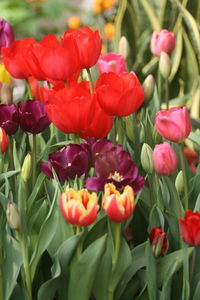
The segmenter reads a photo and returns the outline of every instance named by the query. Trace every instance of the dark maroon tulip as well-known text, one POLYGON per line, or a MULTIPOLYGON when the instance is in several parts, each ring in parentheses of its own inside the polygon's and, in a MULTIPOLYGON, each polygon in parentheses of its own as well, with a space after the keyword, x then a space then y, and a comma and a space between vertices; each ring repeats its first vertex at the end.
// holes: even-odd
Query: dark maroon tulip
POLYGON ((19 125, 19 121, 18 110, 17 106, 14 104, 11 105, 11 106, 4 104, 0 104, 0 127, 4 128, 4 129, 8 135, 12 135, 15 134, 18 129, 19 125))
POLYGON ((11 25, 2 18, 0 18, 0 51, 1 53, 1 48, 4 47, 9 47, 14 40, 14 35, 11 25))
POLYGON ((44 104, 37 100, 26 100, 23 104, 21 101, 18 103, 19 115, 19 120, 20 126, 23 131, 27 133, 37 134, 41 132, 49 126, 51 122, 47 115, 46 116, 45 108, 45 104, 44 104))
POLYGON ((105 183, 113 183, 119 191, 122 191, 125 186, 129 185, 133 188, 135 193, 138 193, 142 188, 144 184, 144 178, 138 175, 138 170, 137 166, 133 162, 129 153, 123 150, 122 146, 115 146, 109 143, 105 143, 103 148, 99 146, 102 144, 98 144, 96 146, 92 146, 96 153, 94 166, 95 166, 96 177, 91 177, 86 180, 86 188, 93 190, 103 191, 105 183), (105 151, 102 150, 105 149, 105 151))
POLYGON ((51 153, 48 158, 48 162, 41 162, 40 165, 41 170, 45 173, 48 177, 53 178, 52 168, 54 168, 59 180, 63 182, 64 181, 68 179, 73 179, 77 176, 80 176, 86 173, 87 173, 89 165, 88 152, 80 145, 75 144, 71 144, 66 147, 60 149, 51 153))

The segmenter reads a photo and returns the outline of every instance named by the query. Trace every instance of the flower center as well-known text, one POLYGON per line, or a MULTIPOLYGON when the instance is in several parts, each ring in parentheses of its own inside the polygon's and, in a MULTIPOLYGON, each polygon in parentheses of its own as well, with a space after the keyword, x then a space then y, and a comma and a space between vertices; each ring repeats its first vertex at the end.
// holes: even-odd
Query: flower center
POLYGON ((117 172, 115 170, 114 174, 111 173, 108 178, 112 179, 119 182, 123 180, 123 176, 122 176, 117 172))

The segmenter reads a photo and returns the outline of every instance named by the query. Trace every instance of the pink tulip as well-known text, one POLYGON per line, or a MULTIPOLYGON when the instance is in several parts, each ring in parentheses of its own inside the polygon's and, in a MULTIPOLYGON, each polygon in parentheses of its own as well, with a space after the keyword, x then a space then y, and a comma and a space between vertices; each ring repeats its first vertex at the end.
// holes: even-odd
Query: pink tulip
POLYGON ((176 38, 174 34, 165 29, 163 29, 160 33, 154 32, 153 32, 150 45, 151 51, 155 56, 160 56, 161 52, 166 52, 167 54, 171 54, 175 47, 176 42, 176 38))
POLYGON ((124 72, 126 72, 126 62, 123 56, 119 54, 113 53, 109 53, 104 56, 100 56, 100 57, 97 63, 99 73, 101 74, 102 73, 114 72, 118 74, 120 74, 124 72))
POLYGON ((154 168, 157 173, 161 175, 169 175, 173 173, 177 168, 178 163, 178 159, 175 152, 169 143, 165 142, 162 144, 156 145, 153 151, 153 160, 154 168))
POLYGON ((187 109, 186 107, 181 108, 179 107, 175 107, 168 110, 162 110, 158 112, 155 118, 155 124, 156 128, 161 136, 173 142, 174 142, 178 143, 183 141, 190 133, 191 129, 191 125, 190 120, 187 109))

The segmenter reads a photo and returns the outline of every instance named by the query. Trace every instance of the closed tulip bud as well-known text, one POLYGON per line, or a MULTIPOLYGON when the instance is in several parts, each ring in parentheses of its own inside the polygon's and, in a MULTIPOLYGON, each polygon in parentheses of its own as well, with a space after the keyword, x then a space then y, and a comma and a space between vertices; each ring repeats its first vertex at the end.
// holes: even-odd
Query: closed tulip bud
POLYGON ((141 163, 143 168, 146 172, 150 174, 153 173, 154 168, 153 163, 153 151, 152 149, 148 144, 144 143, 142 147, 141 156, 141 163))
POLYGON ((168 242, 167 238, 166 233, 162 231, 161 227, 153 227, 150 234, 149 239, 152 246, 152 250, 154 255, 156 258, 160 256, 165 253, 168 247, 168 242))
POLYGON ((158 174, 163 175, 170 175, 177 169, 178 163, 178 159, 175 152, 169 143, 165 142, 162 144, 156 145, 153 151, 153 161, 155 170, 158 174))
POLYGON ((176 36, 171 32, 165 29, 163 29, 160 33, 154 32, 152 35, 150 47, 153 54, 159 57, 162 51, 168 53, 166 54, 171 54, 175 47, 176 43, 176 36))
POLYGON ((162 78, 168 79, 170 75, 171 71, 171 61, 167 53, 165 52, 161 52, 159 63, 159 70, 161 74, 164 77, 162 78))
POLYGON ((0 51, 1 53, 1 48, 4 47, 9 47, 10 45, 14 40, 14 35, 11 25, 2 18, 0 18, 0 51))
POLYGON ((123 55, 124 59, 126 60, 129 55, 130 49, 128 41, 126 37, 124 36, 122 36, 119 41, 118 50, 119 54, 123 55))
POLYGON ((6 213, 7 221, 11 229, 17 230, 20 229, 21 225, 21 218, 17 207, 15 203, 11 201, 9 203, 8 201, 6 213))
POLYGON ((0 152, 3 153, 7 150, 8 146, 8 139, 7 135, 5 131, 1 126, 0 129, 0 152))
POLYGON ((144 101, 147 103, 151 100, 152 97, 154 92, 155 82, 154 78, 150 73, 150 76, 149 74, 143 83, 143 85, 142 85, 145 97, 144 101))
POLYGON ((182 169, 178 174, 175 181, 175 185, 177 190, 179 194, 183 193, 184 189, 184 185, 183 174, 182 169))
POLYGON ((25 158, 22 166, 21 173, 22 179, 25 181, 23 182, 27 182, 29 179, 31 175, 31 161, 32 161, 30 153, 28 153, 25 158))

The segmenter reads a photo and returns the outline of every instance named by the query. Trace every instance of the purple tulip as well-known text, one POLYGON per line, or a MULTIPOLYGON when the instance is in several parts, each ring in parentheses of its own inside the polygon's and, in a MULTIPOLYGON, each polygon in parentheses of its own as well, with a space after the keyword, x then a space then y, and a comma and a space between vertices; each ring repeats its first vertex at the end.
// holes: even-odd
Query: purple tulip
POLYGON ((63 182, 64 181, 68 179, 73 179, 77 176, 80 176, 87 173, 89 166, 89 160, 87 151, 80 145, 75 144, 71 144, 66 147, 60 149, 51 153, 48 158, 48 162, 42 162, 40 163, 40 167, 43 173, 45 173, 48 177, 53 178, 52 168, 54 168, 59 180, 63 182))
POLYGON ((11 106, 4 104, 0 104, 0 127, 4 128, 4 129, 8 135, 12 135, 15 134, 18 129, 19 125, 19 121, 18 110, 17 106, 14 104, 11 105, 11 106))
POLYGON ((0 51, 1 53, 1 48, 4 47, 9 47, 14 40, 14 35, 11 25, 2 18, 0 18, 0 51))
POLYGON ((46 116, 45 108, 45 104, 44 104, 37 100, 28 100, 22 104, 21 100, 19 103, 18 101, 19 117, 20 126, 23 131, 27 133, 37 134, 41 132, 47 128, 50 124, 51 122, 47 115, 46 116))
MULTIPOLYGON (((133 188, 135 193, 138 193, 142 188, 144 184, 144 178, 138 175, 138 170, 137 166, 133 162, 129 153, 123 150, 122 146, 114 146, 112 143, 113 147, 105 151, 96 152, 95 161, 95 167, 96 177, 91 177, 86 180, 86 188, 92 190, 103 191, 105 183, 113 183, 119 191, 122 191, 125 186, 129 185, 133 188)), ((105 143, 106 146, 111 145, 110 143, 105 143)), ((93 145, 93 149, 95 148, 93 145)))

